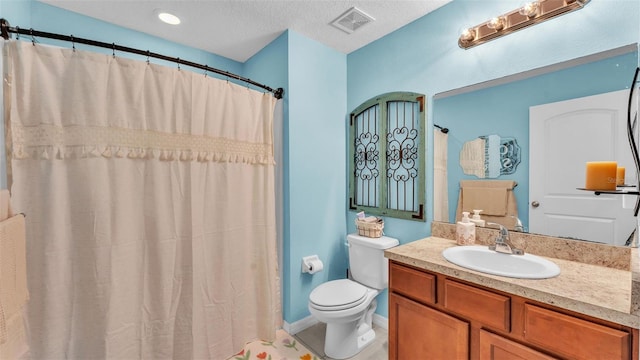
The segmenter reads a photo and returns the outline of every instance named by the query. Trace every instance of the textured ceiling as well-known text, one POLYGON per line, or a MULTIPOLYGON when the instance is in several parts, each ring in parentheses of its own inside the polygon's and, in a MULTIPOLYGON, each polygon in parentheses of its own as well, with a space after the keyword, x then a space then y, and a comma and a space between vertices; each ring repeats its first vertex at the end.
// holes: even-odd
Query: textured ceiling
POLYGON ((42 2, 135 30, 217 54, 241 62, 245 61, 288 29, 292 30, 346 54, 388 34, 447 3, 452 0, 391 0, 383 1, 273 0, 41 0, 42 2), (375 19, 350 35, 331 25, 332 21, 354 6, 375 19), (159 21, 153 12, 157 9, 167 10, 180 17, 183 22, 177 26, 168 25, 159 21))

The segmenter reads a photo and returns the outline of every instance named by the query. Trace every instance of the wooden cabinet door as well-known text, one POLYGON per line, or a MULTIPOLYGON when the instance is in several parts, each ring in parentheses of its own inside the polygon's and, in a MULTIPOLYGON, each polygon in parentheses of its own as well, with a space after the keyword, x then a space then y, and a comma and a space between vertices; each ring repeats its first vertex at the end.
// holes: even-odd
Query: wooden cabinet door
POLYGON ((500 336, 483 330, 481 330, 479 340, 480 345, 479 360, 551 360, 556 358, 554 358, 523 345, 500 336))
POLYGON ((419 359, 469 359, 469 324, 456 318, 393 293, 389 294, 389 359, 394 360, 419 359))
POLYGON ((631 333, 605 326, 530 304, 524 304, 524 339, 528 342, 568 358, 588 360, 595 359, 630 359, 632 352, 631 333))

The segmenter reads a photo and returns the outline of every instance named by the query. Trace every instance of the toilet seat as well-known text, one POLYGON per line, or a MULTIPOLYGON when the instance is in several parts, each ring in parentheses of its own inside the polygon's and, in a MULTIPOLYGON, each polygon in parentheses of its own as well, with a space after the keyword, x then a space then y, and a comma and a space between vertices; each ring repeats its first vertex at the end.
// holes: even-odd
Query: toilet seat
POLYGON ((361 304, 367 300, 367 296, 368 288, 354 281, 347 279, 340 279, 327 282, 320 285, 313 290, 309 297, 310 305, 319 310, 326 311, 335 311, 347 309, 355 307, 361 304))

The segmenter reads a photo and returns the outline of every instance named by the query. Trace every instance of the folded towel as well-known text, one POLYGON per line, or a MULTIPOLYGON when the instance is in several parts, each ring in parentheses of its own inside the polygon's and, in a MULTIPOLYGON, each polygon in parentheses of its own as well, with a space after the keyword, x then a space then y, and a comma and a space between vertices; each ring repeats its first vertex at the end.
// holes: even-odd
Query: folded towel
MULTIPOLYGON (((515 180, 460 180, 460 189, 456 214, 457 222, 462 216, 462 211, 471 211, 475 209, 483 210, 480 217, 488 222, 500 223, 510 229, 514 229, 517 222, 518 213, 517 206, 517 201, 513 190, 517 183, 515 180), (469 192, 464 189, 475 188, 489 189, 504 189, 496 192, 495 196, 501 199, 498 201, 485 202, 479 205, 477 198, 474 201, 473 190, 469 192), (502 203, 502 192, 506 190, 506 214, 502 211, 501 206, 494 206, 502 203), (504 215, 491 215, 486 212, 501 213, 504 215), (468 196, 463 196, 464 192, 468 196)), ((492 192, 490 190, 486 193, 492 192)))
POLYGON ((507 215, 507 188, 467 187, 466 187, 462 188, 463 210, 467 211, 475 209, 481 209, 484 215, 488 215, 503 216, 507 215))
POLYGON ((26 272, 25 231, 25 220, 23 215, 17 215, 0 222, 0 344, 6 342, 7 334, 12 332, 8 326, 9 320, 17 315, 21 315, 22 309, 29 296, 27 287, 26 272))

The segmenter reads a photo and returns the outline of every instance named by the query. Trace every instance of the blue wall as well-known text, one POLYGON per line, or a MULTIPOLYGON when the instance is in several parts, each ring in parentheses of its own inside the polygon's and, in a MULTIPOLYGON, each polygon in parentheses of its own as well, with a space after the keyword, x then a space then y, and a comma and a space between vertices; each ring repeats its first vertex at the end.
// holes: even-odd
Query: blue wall
POLYGON ((345 208, 346 188, 346 57, 347 56, 289 30, 289 114, 288 133, 284 141, 288 146, 288 194, 285 198, 285 251, 290 258, 284 269, 290 271, 284 280, 287 297, 284 302, 284 317, 289 324, 310 315, 307 308, 309 294, 314 287, 325 281, 345 277, 347 260, 344 244, 346 240, 345 208), (325 270, 312 276, 301 272, 301 257, 317 254, 324 263, 325 270))

